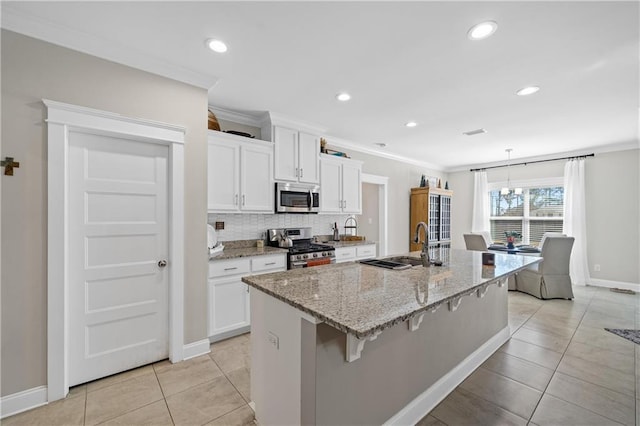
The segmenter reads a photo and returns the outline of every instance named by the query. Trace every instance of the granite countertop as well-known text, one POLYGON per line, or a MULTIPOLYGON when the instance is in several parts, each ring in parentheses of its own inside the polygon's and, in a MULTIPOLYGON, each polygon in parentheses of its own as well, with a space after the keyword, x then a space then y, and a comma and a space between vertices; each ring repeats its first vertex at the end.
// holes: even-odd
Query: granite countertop
MULTIPOLYGON (((242 281, 253 287, 289 304, 344 332, 363 338, 375 333, 456 298, 475 292, 480 287, 493 283, 532 264, 540 262, 542 258, 495 253, 496 267, 482 266, 481 252, 462 250, 450 250, 450 260, 443 266, 426 268, 418 266, 403 270, 391 270, 353 262, 298 269, 262 275, 243 277, 242 281)), ((419 252, 411 252, 410 256, 419 258, 419 252)))
POLYGON ((376 244, 376 242, 374 241, 363 240, 357 241, 334 241, 330 240, 322 243, 325 244, 331 245, 336 248, 349 247, 364 245, 376 244))
POLYGON ((286 249, 264 245, 266 246, 260 248, 256 247, 256 240, 238 240, 236 241, 226 241, 222 243, 225 247, 222 253, 209 259, 211 261, 230 259, 244 257, 277 254, 285 254, 289 251, 286 249))

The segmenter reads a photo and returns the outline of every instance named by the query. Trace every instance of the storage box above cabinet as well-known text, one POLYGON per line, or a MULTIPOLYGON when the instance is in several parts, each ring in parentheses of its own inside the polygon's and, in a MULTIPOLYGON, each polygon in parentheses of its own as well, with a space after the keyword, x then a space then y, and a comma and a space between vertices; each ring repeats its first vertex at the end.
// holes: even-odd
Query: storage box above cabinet
POLYGON ((319 184, 319 165, 320 137, 318 136, 285 127, 277 126, 273 126, 273 137, 275 153, 274 158, 274 176, 275 180, 281 181, 319 184))
POLYGON ((362 162, 329 155, 322 154, 320 162, 321 178, 320 189, 321 193, 320 200, 320 209, 321 213, 347 213, 362 214, 361 197, 361 174, 362 162))
POLYGON ((244 212, 253 213, 274 213, 273 143, 256 140, 250 141, 240 137, 226 134, 220 132, 210 131, 208 137, 208 211, 232 213, 244 212))

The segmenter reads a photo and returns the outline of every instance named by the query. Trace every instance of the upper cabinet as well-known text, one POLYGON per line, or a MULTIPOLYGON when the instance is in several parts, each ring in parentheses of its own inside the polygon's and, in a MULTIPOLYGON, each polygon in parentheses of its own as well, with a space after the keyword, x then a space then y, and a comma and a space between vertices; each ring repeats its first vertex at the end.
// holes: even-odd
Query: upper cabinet
POLYGON ((328 155, 321 155, 320 164, 320 209, 321 213, 338 213, 361 214, 362 210, 361 203, 361 174, 362 162, 328 155))
POLYGON ((275 149, 275 180, 282 181, 306 183, 315 184, 319 184, 319 164, 320 138, 319 136, 280 126, 273 126, 273 138, 275 149))
POLYGON ((214 131, 210 131, 208 135, 208 212, 215 212, 236 213, 240 212, 261 213, 274 213, 273 149, 273 144, 265 141, 253 140, 214 131))

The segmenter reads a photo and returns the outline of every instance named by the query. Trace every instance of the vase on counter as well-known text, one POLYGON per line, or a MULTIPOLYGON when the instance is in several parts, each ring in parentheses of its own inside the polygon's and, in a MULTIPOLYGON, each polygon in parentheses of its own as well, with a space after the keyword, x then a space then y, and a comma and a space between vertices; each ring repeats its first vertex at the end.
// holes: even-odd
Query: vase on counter
POLYGON ((515 240, 515 238, 511 236, 507 237, 507 248, 509 249, 513 249, 515 248, 514 244, 515 240))

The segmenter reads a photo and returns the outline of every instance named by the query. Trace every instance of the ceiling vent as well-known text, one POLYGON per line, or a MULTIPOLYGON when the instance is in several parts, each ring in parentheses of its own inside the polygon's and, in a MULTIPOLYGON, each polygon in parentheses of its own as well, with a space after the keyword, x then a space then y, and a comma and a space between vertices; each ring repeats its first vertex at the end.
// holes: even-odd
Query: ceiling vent
POLYGON ((464 135, 471 136, 479 134, 487 133, 487 131, 483 128, 479 128, 481 129, 478 129, 466 132, 463 132, 464 135))

